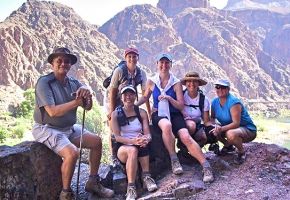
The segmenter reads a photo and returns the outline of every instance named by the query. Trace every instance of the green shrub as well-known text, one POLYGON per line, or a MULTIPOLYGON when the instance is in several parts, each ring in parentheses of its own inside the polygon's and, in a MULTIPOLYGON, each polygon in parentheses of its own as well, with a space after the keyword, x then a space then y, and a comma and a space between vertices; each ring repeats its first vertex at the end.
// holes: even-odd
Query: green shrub
POLYGON ((7 134, 7 129, 6 129, 2 127, 0 127, 0 143, 3 143, 6 138, 7 134))
POLYGON ((26 90, 23 95, 25 99, 23 102, 22 101, 18 107, 16 107, 14 115, 16 116, 14 117, 22 117, 31 118, 33 114, 34 109, 35 99, 34 89, 31 88, 31 89, 26 90))
POLYGON ((12 138, 16 138, 20 139, 23 138, 24 132, 26 131, 26 127, 23 125, 19 125, 17 126, 12 129, 12 133, 10 134, 12 134, 12 138))
MULTIPOLYGON (((102 153, 102 158, 101 162, 104 163, 109 163, 110 161, 110 153, 108 141, 108 131, 104 122, 106 118, 105 117, 102 113, 102 107, 97 104, 94 104, 92 109, 90 111, 86 111, 85 116, 85 129, 97 134, 98 136, 102 138, 102 148, 103 146, 102 153)), ((82 124, 83 113, 83 109, 79 107, 77 115, 78 120, 77 121, 78 124, 82 124)))

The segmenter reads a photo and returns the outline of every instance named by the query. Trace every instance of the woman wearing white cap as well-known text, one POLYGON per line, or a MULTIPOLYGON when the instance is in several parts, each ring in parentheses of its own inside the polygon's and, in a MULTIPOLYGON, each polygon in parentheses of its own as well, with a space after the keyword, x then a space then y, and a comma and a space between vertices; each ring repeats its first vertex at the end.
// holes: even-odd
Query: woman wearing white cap
POLYGON ((216 124, 216 128, 212 131, 219 139, 224 145, 223 150, 222 148, 221 153, 226 153, 235 150, 233 145, 238 149, 238 155, 235 161, 238 165, 244 162, 246 158, 246 154, 242 143, 251 141, 255 139, 257 130, 255 125, 241 101, 230 93, 230 84, 228 80, 221 79, 215 82, 215 86, 217 97, 212 101, 211 110, 211 117, 212 121, 219 121, 220 125, 216 124))
POLYGON ((151 140, 151 136, 149 128, 149 123, 148 116, 146 111, 134 105, 135 100, 137 95, 135 89, 133 85, 129 85, 122 88, 120 92, 123 105, 116 108, 116 109, 112 114, 112 129, 113 131, 112 138, 117 144, 116 148, 118 158, 122 163, 126 165, 126 169, 128 184, 126 199, 137 199, 137 194, 135 184, 136 175, 138 166, 138 159, 142 169, 142 178, 144 186, 148 189, 149 192, 155 191, 157 188, 155 181, 151 177, 149 170, 149 155, 148 144, 151 140))
POLYGON ((173 174, 179 174, 184 173, 175 151, 175 137, 178 137, 187 148, 190 154, 198 160, 203 167, 204 176, 203 179, 204 182, 210 182, 214 180, 209 162, 205 158, 199 146, 191 137, 188 131, 182 114, 181 113, 184 107, 184 101, 182 87, 180 80, 175 77, 170 71, 172 64, 172 58, 170 55, 162 53, 157 58, 158 74, 147 81, 145 94, 136 105, 140 105, 150 98, 151 94, 153 94, 153 99, 152 122, 154 126, 158 126, 162 131, 162 138, 165 146, 170 156, 173 174))

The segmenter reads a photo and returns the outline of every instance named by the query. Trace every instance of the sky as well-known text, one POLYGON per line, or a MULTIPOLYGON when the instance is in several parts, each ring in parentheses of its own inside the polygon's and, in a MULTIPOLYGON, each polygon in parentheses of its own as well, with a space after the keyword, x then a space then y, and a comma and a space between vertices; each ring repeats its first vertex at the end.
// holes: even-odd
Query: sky
MULTIPOLYGON (((53 0, 59 2, 63 4, 73 8, 82 18, 89 22, 93 24, 99 25, 103 25, 103 24, 125 8, 132 5, 141 4, 151 4, 156 7, 158 0, 53 0)), ((0 22, 4 21, 6 17, 8 17, 13 11, 18 9, 26 0, 0 0, 0 22)), ((228 0, 210 0, 210 4, 215 7, 221 9, 225 7, 228 0)))

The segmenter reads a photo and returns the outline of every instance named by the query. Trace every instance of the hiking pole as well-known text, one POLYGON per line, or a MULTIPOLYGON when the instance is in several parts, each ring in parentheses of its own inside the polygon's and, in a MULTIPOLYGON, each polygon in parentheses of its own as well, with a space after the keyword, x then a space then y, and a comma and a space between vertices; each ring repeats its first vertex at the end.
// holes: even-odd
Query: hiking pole
POLYGON ((84 129, 85 115, 85 109, 83 109, 82 127, 81 132, 80 140, 79 149, 80 147, 79 154, 78 170, 77 173, 77 183, 76 198, 78 200, 79 198, 79 180, 80 172, 80 168, 82 153, 82 142, 84 129))

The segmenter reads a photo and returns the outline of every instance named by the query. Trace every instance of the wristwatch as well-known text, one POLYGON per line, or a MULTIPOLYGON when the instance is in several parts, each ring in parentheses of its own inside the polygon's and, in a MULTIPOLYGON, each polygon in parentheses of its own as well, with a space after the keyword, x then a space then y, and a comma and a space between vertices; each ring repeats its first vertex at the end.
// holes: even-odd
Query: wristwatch
POLYGON ((112 142, 116 142, 116 139, 115 134, 111 134, 111 140, 112 142))

